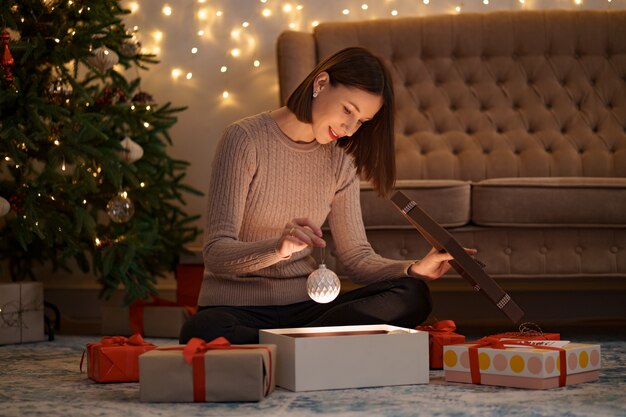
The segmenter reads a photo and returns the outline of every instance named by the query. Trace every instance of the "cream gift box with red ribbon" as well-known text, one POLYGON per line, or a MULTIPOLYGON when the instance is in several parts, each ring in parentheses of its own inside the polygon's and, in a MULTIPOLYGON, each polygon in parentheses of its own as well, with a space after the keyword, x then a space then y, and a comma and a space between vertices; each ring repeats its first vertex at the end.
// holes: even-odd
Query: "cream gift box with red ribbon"
POLYGON ((163 346, 140 355, 139 364, 140 400, 146 402, 217 402, 240 401, 260 401, 272 392, 275 386, 276 346, 268 344, 246 345, 231 345, 226 338, 221 337, 207 343, 197 338, 192 338, 187 344, 167 347, 163 346))
POLYGON ((544 341, 538 342, 511 340, 500 340, 492 338, 486 338, 475 342, 444 346, 444 377, 446 381, 536 389, 545 389, 598 380, 601 366, 601 345, 574 343, 569 343, 561 347, 547 346, 555 342, 544 341))
POLYGON ((33 342, 45 340, 44 327, 43 286, 41 282, 25 282, 21 283, 12 283, 0 284, 0 345, 7 344, 33 342))

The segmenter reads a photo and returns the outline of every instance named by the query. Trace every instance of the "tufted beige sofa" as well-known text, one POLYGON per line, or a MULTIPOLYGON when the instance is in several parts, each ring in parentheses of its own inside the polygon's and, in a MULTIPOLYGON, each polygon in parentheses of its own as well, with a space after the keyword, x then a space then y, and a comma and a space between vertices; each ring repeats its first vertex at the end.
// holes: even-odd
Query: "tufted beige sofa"
MULTIPOLYGON (((386 62, 394 79, 397 109, 396 132, 397 185, 467 246, 477 248, 488 273, 513 295, 527 314, 527 319, 548 323, 626 321, 626 11, 531 11, 416 17, 358 22, 322 23, 311 33, 283 32, 277 42, 280 93, 282 102, 319 60, 347 46, 366 47, 386 62)), ((363 183, 361 204, 368 236, 376 252, 391 258, 419 258, 427 249, 426 243, 395 210, 389 201, 377 197, 368 184, 363 183)), ((502 323, 503 318, 453 272, 432 285, 436 316, 464 323, 502 323)), ((331 252, 330 267, 342 271, 331 252)))

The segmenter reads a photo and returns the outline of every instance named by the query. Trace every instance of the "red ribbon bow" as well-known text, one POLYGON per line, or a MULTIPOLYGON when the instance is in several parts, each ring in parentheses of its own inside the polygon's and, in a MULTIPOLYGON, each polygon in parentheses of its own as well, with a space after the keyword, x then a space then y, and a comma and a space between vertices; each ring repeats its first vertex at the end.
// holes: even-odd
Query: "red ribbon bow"
MULTIPOLYGON (((490 337, 486 337, 470 343, 474 344, 468 348, 471 378, 473 384, 481 384, 481 379, 478 354, 478 349, 484 347, 496 349, 506 349, 505 345, 511 345, 528 347, 529 346, 536 347, 535 345, 529 342, 521 340, 519 341, 507 340, 506 342, 502 342, 499 338, 490 337)), ((559 347, 545 346, 539 346, 540 349, 559 351, 559 387, 566 386, 567 372, 566 354, 565 349, 559 347)))
POLYGON ((100 343, 104 345, 115 345, 113 344, 122 345, 138 345, 136 346, 145 345, 149 345, 150 343, 144 341, 143 337, 138 332, 128 338, 121 336, 105 336, 100 339, 100 343))
POLYGON ((415 327, 416 330, 421 330, 431 332, 453 332, 456 328, 455 322, 452 320, 442 320, 436 322, 432 325, 420 326, 415 327))

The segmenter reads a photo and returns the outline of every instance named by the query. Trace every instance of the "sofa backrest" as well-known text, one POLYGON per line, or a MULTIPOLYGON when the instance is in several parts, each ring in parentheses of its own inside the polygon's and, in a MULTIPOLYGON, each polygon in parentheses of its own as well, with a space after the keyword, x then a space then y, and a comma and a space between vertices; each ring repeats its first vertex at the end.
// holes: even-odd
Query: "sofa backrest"
POLYGON ((311 33, 285 32, 278 38, 277 49, 281 101, 285 102, 288 96, 320 60, 347 46, 363 46, 384 60, 392 73, 396 97, 396 152, 398 179, 454 179, 475 181, 490 178, 513 177, 626 177, 626 10, 610 11, 530 11, 412 17, 355 22, 321 23, 311 33))

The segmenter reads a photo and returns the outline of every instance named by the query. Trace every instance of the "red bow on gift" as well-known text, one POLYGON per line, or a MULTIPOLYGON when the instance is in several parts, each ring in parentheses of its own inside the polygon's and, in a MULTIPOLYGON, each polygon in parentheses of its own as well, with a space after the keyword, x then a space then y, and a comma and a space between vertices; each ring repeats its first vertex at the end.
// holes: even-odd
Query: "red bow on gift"
MULTIPOLYGON (((478 349, 485 347, 496 349, 505 349, 505 343, 508 345, 528 347, 536 347, 533 344, 526 341, 519 341, 507 340, 506 342, 502 342, 499 338, 491 337, 486 337, 470 343, 474 344, 468 348, 472 383, 477 384, 481 383, 478 353, 478 349)), ((559 351, 559 387, 566 386, 567 371, 566 354, 565 349, 557 347, 545 346, 541 346, 542 349, 559 351)))
POLYGON ((138 345, 136 346, 145 345, 149 345, 150 343, 144 341, 143 337, 138 333, 137 333, 127 338, 123 336, 105 336, 100 339, 100 343, 104 345, 114 345, 112 344, 123 345, 127 344, 130 345, 138 345))
POLYGON ((453 332, 456 328, 455 322, 452 320, 442 320, 436 322, 432 325, 420 326, 415 327, 416 330, 420 330, 432 332, 453 332))

